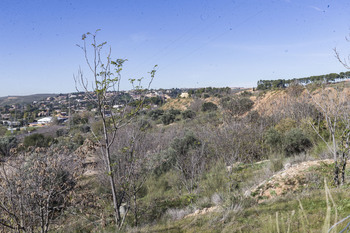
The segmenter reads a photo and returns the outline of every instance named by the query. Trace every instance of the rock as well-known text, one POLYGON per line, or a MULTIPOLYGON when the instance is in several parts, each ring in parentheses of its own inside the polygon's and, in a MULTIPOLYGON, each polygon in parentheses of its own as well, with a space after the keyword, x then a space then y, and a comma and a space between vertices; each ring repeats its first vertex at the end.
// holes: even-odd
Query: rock
POLYGON ((244 196, 244 197, 248 197, 251 196, 251 189, 250 191, 249 189, 245 191, 244 196))
POLYGON ((286 163, 284 166, 284 170, 286 170, 290 168, 291 166, 291 164, 290 163, 286 163))

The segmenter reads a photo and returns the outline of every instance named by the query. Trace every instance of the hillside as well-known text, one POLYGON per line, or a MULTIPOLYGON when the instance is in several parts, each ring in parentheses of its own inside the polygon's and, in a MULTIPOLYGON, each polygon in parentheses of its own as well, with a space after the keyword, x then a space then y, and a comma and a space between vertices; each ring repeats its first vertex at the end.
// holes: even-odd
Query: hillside
MULTIPOLYGON (((239 92, 232 92, 227 89, 195 89, 188 98, 174 98, 145 109, 136 114, 131 113, 113 135, 114 140, 110 147, 113 170, 106 173, 103 145, 104 133, 100 116, 91 111, 76 112, 70 125, 61 124, 32 129, 30 133, 24 132, 13 141, 10 136, 2 138, 7 146, 0 153, 7 153, 3 158, 6 169, 10 167, 17 169, 17 174, 9 172, 16 188, 16 174, 26 177, 26 165, 33 167, 25 187, 30 189, 42 184, 38 174, 64 174, 64 178, 50 179, 55 176, 46 177, 56 188, 69 187, 69 192, 63 190, 56 202, 47 203, 54 209, 52 232, 117 232, 116 228, 109 179, 114 174, 116 192, 120 205, 118 210, 123 219, 121 232, 327 232, 331 225, 350 214, 349 193, 350 172, 345 159, 349 152, 344 141, 350 139, 348 132, 350 104, 347 100, 350 90, 346 82, 324 86, 310 85, 306 87, 300 85, 271 90, 261 90, 246 89, 239 92), (334 142, 339 160, 334 164, 332 148, 334 142), (333 122, 335 136, 331 137, 329 122, 333 122), (335 175, 336 166, 339 170, 336 182, 335 175), (334 115, 337 121, 334 127, 334 115)), ((18 188, 29 207, 40 213, 24 189, 18 188)), ((120 109, 111 109, 112 114, 107 118, 120 116, 120 109)), ((7 180, 4 170, 0 171, 0 182, 7 180)), ((6 215, 9 223, 14 215, 6 215)), ((11 195, 12 186, 10 186, 6 195, 11 195)), ((337 228, 345 227, 347 220, 337 228)), ((0 201, 7 199, 0 194, 0 201)), ((51 186, 43 186, 39 189, 45 189, 51 186)))
MULTIPOLYGON (((224 172, 229 179, 225 182, 232 183, 237 190, 230 193, 220 192, 219 197, 213 195, 208 203, 204 205, 199 201, 195 205, 185 208, 176 208, 167 211, 160 223, 132 230, 131 232, 281 232, 327 232, 331 226, 350 214, 350 206, 347 201, 350 197, 348 191, 348 183, 340 188, 335 188, 332 175, 334 167, 334 160, 326 158, 330 156, 324 144, 314 145, 320 140, 308 122, 308 118, 318 106, 326 106, 332 114, 335 114, 337 104, 344 106, 350 93, 349 82, 330 84, 323 88, 319 86, 310 86, 306 89, 300 86, 290 88, 265 91, 251 91, 247 98, 255 102, 250 111, 241 117, 248 117, 250 112, 256 111, 261 116, 276 119, 275 128, 280 134, 287 134, 288 129, 301 126, 313 141, 315 150, 290 157, 281 154, 282 151, 278 150, 269 155, 267 160, 250 164, 244 163, 236 163, 226 168, 222 167, 220 172, 224 172)), ((346 221, 334 228, 331 232, 336 232, 344 228, 348 222, 346 221)), ((348 167, 345 172, 347 181, 349 178, 349 172, 348 167)), ((243 92, 236 94, 241 97, 243 92)), ((220 100, 214 102, 220 105, 220 100)))
POLYGON ((16 104, 24 104, 31 103, 34 101, 40 101, 49 97, 54 97, 58 95, 56 94, 32 94, 34 95, 20 96, 14 96, 0 97, 0 106, 16 104))

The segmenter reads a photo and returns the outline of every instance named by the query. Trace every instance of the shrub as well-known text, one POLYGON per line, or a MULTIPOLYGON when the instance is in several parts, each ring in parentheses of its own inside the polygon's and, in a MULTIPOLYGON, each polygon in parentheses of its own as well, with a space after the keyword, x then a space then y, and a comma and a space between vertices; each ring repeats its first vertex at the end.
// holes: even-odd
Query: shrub
POLYGON ((168 172, 168 171, 175 166, 177 159, 185 157, 187 157, 190 151, 199 147, 201 143, 200 142, 191 132, 187 132, 185 136, 180 138, 175 138, 168 149, 162 156, 161 160, 165 161, 159 165, 154 171, 155 174, 159 176, 164 173, 168 172))
POLYGON ((181 111, 177 109, 170 109, 169 112, 169 114, 176 115, 174 116, 181 114, 181 111))
POLYGON ((31 154, 24 156, 18 156, 16 160, 11 163, 11 172, 7 172, 4 168, 0 172, 0 180, 7 180, 1 184, 0 201, 1 204, 0 213, 2 224, 1 228, 3 232, 10 232, 14 229, 22 229, 17 232, 49 232, 49 227, 57 218, 68 205, 72 199, 70 192, 75 186, 78 173, 78 167, 74 157, 64 154, 53 154, 48 156, 47 154, 31 154))
POLYGON ((86 124, 86 125, 81 126, 80 129, 81 132, 86 133, 90 132, 91 128, 90 126, 86 124))
POLYGON ((253 95, 252 92, 246 90, 240 93, 240 95, 244 97, 248 97, 253 95))
POLYGON ((242 97, 238 97, 236 96, 232 99, 228 97, 221 100, 221 103, 224 109, 228 111, 232 116, 240 116, 251 110, 254 104, 254 102, 248 98, 242 97))
POLYGON ((206 102, 202 104, 202 110, 203 112, 210 111, 216 111, 218 107, 217 106, 217 105, 211 102, 206 102))
POLYGON ((276 130, 277 130, 281 133, 285 133, 290 130, 296 127, 297 122, 294 120, 290 118, 287 118, 283 119, 275 126, 276 130))
POLYGON ((67 133, 68 132, 64 129, 58 129, 56 132, 56 137, 58 137, 65 136, 67 133))
POLYGON ((250 110, 245 118, 247 120, 249 121, 247 122, 255 123, 253 122, 258 122, 258 121, 260 117, 260 113, 259 115, 258 111, 254 110, 251 111, 250 110))
POLYGON ((84 137, 83 139, 82 135, 78 134, 75 134, 71 140, 74 144, 74 145, 79 146, 81 146, 84 142, 84 137))
POLYGON ((158 109, 154 109, 156 110, 151 110, 148 114, 151 118, 153 120, 157 120, 164 114, 164 110, 158 109))
POLYGON ((25 147, 33 146, 36 147, 46 147, 50 146, 53 141, 53 138, 50 136, 46 137, 42 134, 41 134, 35 133, 37 134, 33 134, 24 138, 24 142, 23 143, 25 147))
POLYGON ((204 101, 201 99, 197 99, 199 98, 195 99, 194 100, 191 104, 190 107, 191 110, 195 112, 199 112, 201 109, 204 101))
POLYGON ((10 155, 10 151, 11 149, 16 147, 17 145, 17 141, 16 137, 12 137, 14 136, 10 137, 6 137, 0 138, 0 154, 4 156, 8 156, 10 155))
POLYGON ((7 128, 3 126, 0 125, 0 136, 4 136, 6 134, 7 130, 7 128))
POLYGON ((283 162, 284 156, 280 154, 271 154, 269 157, 270 162, 270 166, 269 167, 272 172, 277 172, 284 168, 283 162))
POLYGON ((304 152, 308 149, 312 147, 312 144, 309 138, 304 134, 302 130, 298 128, 294 128, 289 131, 285 134, 284 143, 284 150, 286 154, 286 155, 290 155, 297 154, 304 152))
POLYGON ((161 117, 161 119, 163 124, 166 125, 170 124, 174 122, 176 117, 175 116, 175 115, 168 113, 164 115, 161 117))
POLYGON ((91 128, 92 132, 96 135, 102 135, 103 131, 103 125, 102 120, 97 120, 99 121, 96 121, 91 124, 91 128))
POLYGON ((265 136, 266 144, 269 145, 272 151, 279 151, 281 147, 282 143, 282 139, 283 139, 282 135, 274 128, 270 128, 266 133, 265 136))
POLYGON ((210 97, 211 96, 207 93, 203 93, 203 98, 205 99, 210 97))
POLYGON ((142 130, 146 130, 152 128, 152 124, 148 121, 144 119, 141 119, 138 124, 139 124, 140 129, 142 130))
POLYGON ((211 170, 204 174, 204 178, 201 182, 200 186, 202 195, 209 198, 212 198, 214 194, 218 193, 216 192, 222 193, 226 191, 231 182, 228 178, 227 170, 225 163, 221 161, 216 162, 218 163, 212 165, 211 170))
POLYGON ((182 112, 182 118, 185 119, 193 119, 196 115, 196 113, 194 111, 190 110, 184 110, 186 111, 182 112))
POLYGON ((85 114, 84 115, 82 114, 73 114, 72 116, 71 123, 72 125, 87 124, 89 119, 89 116, 85 114))

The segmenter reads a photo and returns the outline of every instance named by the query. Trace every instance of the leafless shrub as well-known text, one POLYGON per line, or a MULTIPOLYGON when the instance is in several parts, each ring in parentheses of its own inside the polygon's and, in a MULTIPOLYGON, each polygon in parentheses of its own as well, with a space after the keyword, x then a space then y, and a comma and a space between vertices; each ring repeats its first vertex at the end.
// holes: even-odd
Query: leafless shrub
MULTIPOLYGON (((110 148, 112 170, 117 196, 119 201, 118 205, 124 205, 124 210, 121 214, 124 220, 129 211, 133 211, 136 227, 138 224, 138 196, 143 187, 148 176, 159 163, 156 159, 155 154, 159 152, 162 148, 159 144, 159 140, 160 134, 150 132, 146 129, 137 121, 119 129, 116 133, 116 138, 110 148)), ((105 173, 104 165, 105 161, 102 155, 99 165, 101 173, 100 171, 99 179, 103 187, 108 187, 109 183, 109 174, 105 173)))
POLYGON ((2 229, 6 231, 25 232, 48 232, 53 221, 67 205, 70 194, 76 183, 76 177, 79 170, 73 156, 61 154, 48 154, 39 154, 19 155, 15 160, 13 159, 1 164, 0 173, 0 225, 2 229))
POLYGON ((199 112, 201 109, 204 102, 202 99, 198 98, 196 98, 191 104, 189 108, 195 112, 199 112))
POLYGON ((253 125, 240 121, 238 122, 233 122, 229 124, 226 124, 221 127, 208 127, 201 132, 201 137, 205 137, 210 138, 212 145, 216 145, 212 149, 214 150, 216 157, 224 160, 227 166, 231 165, 235 162, 252 162, 261 159, 264 154, 264 148, 260 145, 263 138, 263 133, 264 127, 258 127, 257 125, 253 125))

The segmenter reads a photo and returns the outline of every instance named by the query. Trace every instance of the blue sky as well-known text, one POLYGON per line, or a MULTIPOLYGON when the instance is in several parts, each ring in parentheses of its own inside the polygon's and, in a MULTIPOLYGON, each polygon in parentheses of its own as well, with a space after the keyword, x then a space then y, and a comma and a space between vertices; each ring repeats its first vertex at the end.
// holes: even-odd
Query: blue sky
POLYGON ((129 59, 124 68, 122 88, 129 89, 128 78, 146 76, 156 63, 159 68, 152 88, 223 86, 238 87, 253 87, 259 79, 296 78, 345 71, 334 57, 333 48, 337 47, 343 56, 350 54, 350 44, 344 39, 350 32, 350 1, 346 0, 169 0, 83 0, 0 0, 0 96, 42 93, 65 93, 75 91, 73 76, 81 66, 86 77, 90 78, 82 52, 76 45, 82 42, 81 35, 89 31, 93 32, 97 29, 102 29, 97 36, 100 41, 107 41, 112 48, 112 57, 129 59))

